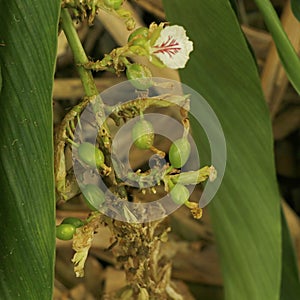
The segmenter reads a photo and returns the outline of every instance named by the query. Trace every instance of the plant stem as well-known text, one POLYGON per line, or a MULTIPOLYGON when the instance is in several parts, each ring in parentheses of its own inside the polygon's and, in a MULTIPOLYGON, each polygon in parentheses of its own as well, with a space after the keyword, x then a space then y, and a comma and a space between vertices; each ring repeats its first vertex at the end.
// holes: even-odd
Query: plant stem
POLYGON ((139 224, 116 221, 112 222, 105 216, 103 216, 103 221, 110 229, 118 242, 112 250, 118 264, 125 272, 127 281, 127 285, 109 296, 109 299, 151 299, 156 300, 177 299, 183 299, 181 295, 177 292, 173 286, 171 279, 171 270, 172 266, 170 257, 161 249, 167 240, 167 235, 170 230, 168 223, 167 218, 162 219, 147 223, 139 224))
MULTIPOLYGON (((103 133, 99 143, 103 142, 104 138, 107 138, 107 142, 104 145, 104 152, 107 163, 111 165, 110 145, 111 145, 110 135, 110 131, 107 124, 105 120, 104 104, 100 96, 94 81, 91 71, 86 69, 84 65, 89 62, 87 57, 72 21, 72 19, 69 13, 68 9, 64 8, 61 11, 61 16, 62 28, 66 36, 74 57, 75 64, 83 85, 85 95, 89 98, 96 96, 97 101, 93 101, 93 107, 98 123, 101 128, 101 132, 105 131, 105 137, 103 133)), ((111 172, 108 178, 113 182, 115 182, 115 173, 111 172)), ((84 101, 81 103, 85 103, 84 101)))
POLYGON ((82 82, 85 93, 85 95, 89 97, 94 96, 99 94, 92 75, 91 71, 85 69, 83 65, 89 62, 81 43, 76 30, 73 24, 72 19, 68 11, 69 10, 65 8, 61 10, 62 27, 73 53, 76 66, 78 72, 82 82))

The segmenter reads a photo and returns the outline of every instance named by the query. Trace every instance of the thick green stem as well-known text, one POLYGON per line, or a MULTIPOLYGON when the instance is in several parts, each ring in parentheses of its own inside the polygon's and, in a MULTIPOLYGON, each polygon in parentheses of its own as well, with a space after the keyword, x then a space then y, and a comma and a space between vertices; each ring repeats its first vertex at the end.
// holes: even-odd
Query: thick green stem
MULTIPOLYGON (((75 64, 82 82, 86 97, 98 96, 96 101, 94 103, 93 107, 96 117, 98 124, 101 124, 101 130, 102 134, 101 139, 104 145, 104 153, 106 157, 106 160, 110 166, 111 165, 110 150, 110 131, 105 120, 105 113, 103 108, 104 104, 99 96, 99 93, 95 84, 91 71, 86 69, 83 65, 89 62, 81 43, 76 30, 73 24, 72 19, 69 13, 68 9, 64 8, 61 11, 61 16, 62 28, 66 36, 74 57, 75 64), (103 135, 103 131, 105 132, 105 136, 103 135)), ((115 176, 114 171, 109 175, 111 182, 115 182, 115 176)))
POLYGON ((99 93, 96 86, 91 72, 83 67, 83 65, 89 62, 75 28, 72 21, 71 17, 68 11, 69 10, 65 8, 61 10, 61 17, 62 27, 73 53, 74 57, 75 64, 83 85, 85 93, 87 97, 98 95, 99 93))

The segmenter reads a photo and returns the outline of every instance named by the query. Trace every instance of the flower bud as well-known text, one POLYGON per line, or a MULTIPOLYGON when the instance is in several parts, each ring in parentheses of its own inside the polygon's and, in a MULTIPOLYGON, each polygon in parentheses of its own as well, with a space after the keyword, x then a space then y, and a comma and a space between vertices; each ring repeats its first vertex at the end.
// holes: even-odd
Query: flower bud
POLYGON ((70 224, 74 226, 76 228, 78 228, 84 225, 83 221, 78 218, 72 217, 69 217, 65 218, 62 222, 62 224, 70 224))
POLYGON ((153 145, 154 137, 154 132, 153 127, 151 123, 143 119, 140 119, 134 126, 132 132, 132 136, 134 144, 137 148, 142 149, 148 149, 153 145))
POLYGON ((173 142, 173 143, 170 148, 169 153, 169 160, 172 166, 176 168, 181 168, 187 161, 190 155, 191 149, 190 143, 186 137, 183 137, 173 142))
POLYGON ((83 198, 90 209, 95 210, 99 210, 100 205, 105 201, 105 196, 102 190, 96 185, 92 184, 88 184, 83 188, 82 189, 83 198))
POLYGON ((132 85, 138 89, 142 90, 146 90, 148 88, 153 85, 151 71, 146 67, 142 65, 135 63, 134 63, 127 66, 126 73, 127 78, 132 81, 132 85))
POLYGON ((56 237, 61 240, 70 240, 72 239, 74 234, 76 230, 76 227, 70 224, 61 224, 57 226, 56 227, 56 237))
POLYGON ((130 31, 134 29, 136 24, 136 23, 133 17, 132 18, 132 13, 128 10, 121 8, 120 8, 116 10, 117 15, 122 19, 124 19, 127 29, 128 30, 130 31))
POLYGON ((173 201, 177 204, 183 204, 189 199, 190 195, 189 191, 184 185, 180 184, 177 184, 171 189, 170 194, 170 195, 173 201))
POLYGON ((84 142, 79 145, 78 149, 78 155, 81 161, 94 168, 99 167, 97 168, 103 167, 104 163, 104 156, 102 151, 90 143, 86 142, 84 142))
POLYGON ((139 28, 138 28, 133 32, 129 35, 128 40, 128 42, 132 42, 142 39, 147 40, 149 29, 146 27, 141 27, 139 28))
POLYGON ((141 56, 148 56, 149 54, 149 50, 147 50, 144 46, 136 45, 132 45, 129 47, 130 53, 131 51, 134 55, 141 56))
POLYGON ((115 10, 119 9, 123 1, 124 0, 104 0, 104 3, 106 6, 115 10))

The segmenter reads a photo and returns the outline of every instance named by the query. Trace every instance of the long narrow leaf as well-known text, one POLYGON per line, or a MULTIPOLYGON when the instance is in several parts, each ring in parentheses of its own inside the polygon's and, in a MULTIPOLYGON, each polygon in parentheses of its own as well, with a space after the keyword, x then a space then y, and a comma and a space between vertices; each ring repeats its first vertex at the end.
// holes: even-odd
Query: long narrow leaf
MULTIPOLYGON (((225 291, 225 298, 229 300, 241 299, 246 300, 279 299, 280 291, 281 257, 281 227, 279 197, 277 188, 273 158, 273 144, 269 114, 264 100, 256 67, 233 11, 228 1, 223 0, 213 1, 196 1, 164 0, 165 6, 168 18, 171 22, 183 24, 194 43, 194 50, 187 68, 181 72, 182 81, 201 93, 209 103, 217 115, 223 127, 227 145, 227 166, 222 185, 215 198, 209 206, 220 252, 225 291)), ((192 112, 202 109, 201 105, 192 101, 192 112)), ((204 147, 199 134, 197 143, 200 149, 204 147)), ((197 140, 197 128, 194 127, 194 132, 197 140)))
POLYGON ((280 59, 290 81, 298 93, 300 94, 300 60, 283 29, 280 21, 278 17, 274 8, 269 0, 255 0, 264 18, 264 20, 272 36, 278 52, 280 59))
POLYGON ((60 4, 58 0, 52 1, 24 0, 20 1, 1 1, 1 39, 0 54, 2 81, 0 119, 0 193, 1 197, 0 216, 0 255, 1 259, 0 268, 0 298, 6 300, 24 299, 37 300, 52 299, 54 259, 55 247, 55 221, 54 214, 55 210, 53 172, 52 124, 52 87, 56 52, 58 20, 60 4))
POLYGON ((294 14, 296 18, 300 21, 300 4, 299 0, 291 0, 291 7, 294 14))
POLYGON ((300 297, 300 286, 298 270, 296 262, 296 256, 293 248, 291 244, 291 240, 290 235, 285 218, 282 211, 282 272, 281 291, 281 295, 280 300, 298 300, 300 297))

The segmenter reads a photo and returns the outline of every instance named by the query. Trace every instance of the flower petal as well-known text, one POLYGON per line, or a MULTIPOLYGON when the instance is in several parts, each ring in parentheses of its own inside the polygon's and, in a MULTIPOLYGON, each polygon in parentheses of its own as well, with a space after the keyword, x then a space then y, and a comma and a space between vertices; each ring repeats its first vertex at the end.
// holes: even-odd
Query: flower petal
POLYGON ((168 26, 163 29, 162 30, 159 37, 156 41, 154 45, 151 50, 151 54, 155 55, 157 57, 168 67, 173 69, 184 68, 189 58, 189 54, 193 49, 193 44, 186 35, 186 31, 183 27, 176 25, 168 26))

